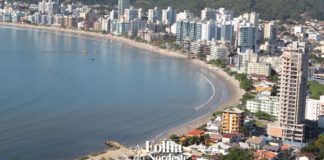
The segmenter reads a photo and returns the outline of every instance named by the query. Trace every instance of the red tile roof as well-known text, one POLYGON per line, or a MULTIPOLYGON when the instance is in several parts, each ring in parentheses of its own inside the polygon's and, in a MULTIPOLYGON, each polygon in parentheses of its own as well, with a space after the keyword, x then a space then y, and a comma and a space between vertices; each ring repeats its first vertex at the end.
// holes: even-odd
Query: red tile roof
POLYGON ((186 134, 189 136, 202 136, 205 132, 205 131, 197 129, 190 131, 186 134))
POLYGON ((232 138, 237 136, 241 136, 241 134, 239 133, 226 133, 222 135, 224 136, 222 137, 227 138, 232 138))
POLYGON ((278 155, 274 152, 262 150, 257 150, 255 153, 256 157, 261 158, 266 158, 271 159, 276 157, 278 155))

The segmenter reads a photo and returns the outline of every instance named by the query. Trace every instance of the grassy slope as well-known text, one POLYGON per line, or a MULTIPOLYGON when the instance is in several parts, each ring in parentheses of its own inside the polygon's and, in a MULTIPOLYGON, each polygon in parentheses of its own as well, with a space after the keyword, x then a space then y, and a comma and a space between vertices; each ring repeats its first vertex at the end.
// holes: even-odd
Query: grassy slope
POLYGON ((315 81, 309 81, 308 83, 310 94, 310 98, 315 99, 320 99, 318 98, 322 95, 324 95, 324 85, 321 84, 315 81))

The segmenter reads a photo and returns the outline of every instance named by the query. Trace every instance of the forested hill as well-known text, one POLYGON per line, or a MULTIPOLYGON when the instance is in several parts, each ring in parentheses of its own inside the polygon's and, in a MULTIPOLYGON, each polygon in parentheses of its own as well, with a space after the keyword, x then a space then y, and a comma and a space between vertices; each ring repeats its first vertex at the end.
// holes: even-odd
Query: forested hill
POLYGON ((199 14, 201 9, 207 6, 213 8, 225 7, 226 8, 232 10, 237 14, 244 12, 251 11, 256 11, 260 13, 262 19, 284 19, 291 18, 295 19, 299 18, 301 14, 307 13, 311 17, 319 19, 324 19, 324 0, 135 0, 135 5, 138 6, 152 7, 153 6, 166 6, 173 3, 172 7, 173 6, 181 10, 186 9, 191 9, 194 13, 199 14))
MULTIPOLYGON (((206 7, 215 8, 224 7, 228 9, 233 10, 235 14, 239 14, 243 12, 256 11, 260 13, 262 19, 284 19, 291 18, 296 19, 300 18, 300 15, 305 14, 310 17, 319 19, 324 20, 324 0, 131 0, 133 5, 137 7, 141 7, 145 9, 155 7, 153 6, 165 7, 171 4, 175 8, 179 10, 188 9, 192 11, 199 16, 200 10, 206 7)), ((80 0, 87 4, 99 3, 113 5, 117 4, 117 0, 80 0)), ((38 1, 36 0, 23 0, 26 1, 38 1)))

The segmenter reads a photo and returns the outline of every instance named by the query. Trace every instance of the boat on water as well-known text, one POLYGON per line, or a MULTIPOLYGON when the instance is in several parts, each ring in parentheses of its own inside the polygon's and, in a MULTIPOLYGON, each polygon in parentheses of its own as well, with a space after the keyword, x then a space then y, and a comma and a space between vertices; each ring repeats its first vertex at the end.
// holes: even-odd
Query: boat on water
POLYGON ((85 54, 89 52, 88 51, 84 49, 84 50, 81 52, 85 54))

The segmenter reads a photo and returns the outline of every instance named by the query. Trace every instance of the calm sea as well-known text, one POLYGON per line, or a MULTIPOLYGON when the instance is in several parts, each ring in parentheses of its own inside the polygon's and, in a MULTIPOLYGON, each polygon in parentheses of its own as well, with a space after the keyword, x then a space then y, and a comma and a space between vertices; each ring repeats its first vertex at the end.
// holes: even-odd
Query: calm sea
POLYGON ((59 32, 49 33, 44 31, 30 30, 0 26, 0 160, 10 160, 16 157, 20 160, 49 160, 72 159, 86 154, 104 149, 103 141, 108 140, 115 140, 128 145, 141 144, 167 130, 178 125, 185 123, 209 112, 215 105, 228 97, 225 84, 215 76, 203 68, 196 66, 183 59, 168 57, 144 50, 138 49, 122 43, 59 32))

